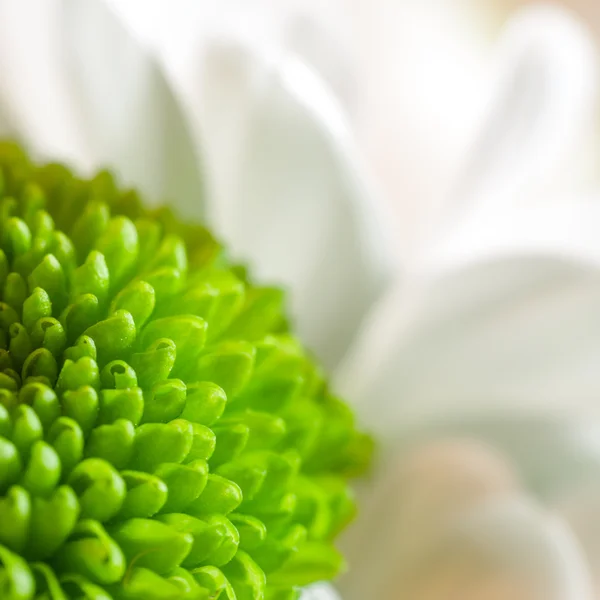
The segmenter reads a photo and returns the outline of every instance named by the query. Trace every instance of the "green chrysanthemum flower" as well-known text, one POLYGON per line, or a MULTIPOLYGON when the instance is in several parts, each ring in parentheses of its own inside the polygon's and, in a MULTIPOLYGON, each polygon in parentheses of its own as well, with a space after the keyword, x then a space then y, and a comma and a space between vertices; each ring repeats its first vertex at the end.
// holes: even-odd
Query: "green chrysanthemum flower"
POLYGON ((16 144, 0 144, 0 595, 3 600, 61 599, 202 600, 292 599, 303 585, 336 575, 342 562, 331 541, 354 513, 345 479, 366 464, 370 441, 355 430, 349 408, 330 394, 321 372, 288 331, 280 290, 253 286, 241 268, 230 265, 212 236, 203 227, 180 223, 165 209, 145 210, 135 192, 118 190, 108 172, 83 181, 58 164, 34 166, 16 144))

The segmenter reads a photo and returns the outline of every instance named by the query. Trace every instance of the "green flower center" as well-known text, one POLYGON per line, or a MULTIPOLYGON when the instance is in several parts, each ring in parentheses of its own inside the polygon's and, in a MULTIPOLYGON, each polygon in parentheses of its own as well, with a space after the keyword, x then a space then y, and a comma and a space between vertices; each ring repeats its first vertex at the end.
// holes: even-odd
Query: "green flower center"
POLYGON ((33 165, 17 145, 3 141, 0 146, 0 593, 2 600, 126 599, 131 600, 289 600, 306 584, 335 576, 343 562, 331 541, 354 513, 346 478, 364 468, 370 453, 369 439, 355 430, 350 410, 330 392, 320 370, 289 331, 280 290, 250 284, 244 269, 231 265, 207 229, 178 221, 167 209, 147 210, 134 191, 120 191, 106 171, 84 181, 59 164, 33 165))

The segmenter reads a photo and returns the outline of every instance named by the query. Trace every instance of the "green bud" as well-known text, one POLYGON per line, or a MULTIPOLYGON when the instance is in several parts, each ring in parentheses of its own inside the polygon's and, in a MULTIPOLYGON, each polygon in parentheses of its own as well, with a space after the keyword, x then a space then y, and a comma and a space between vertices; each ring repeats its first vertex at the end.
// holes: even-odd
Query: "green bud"
POLYGON ((173 583, 180 588, 180 598, 187 600, 210 600, 209 594, 208 590, 200 587, 190 572, 182 567, 177 567, 169 576, 168 581, 173 583))
POLYGON ((181 417, 190 421, 209 426, 213 425, 222 415, 226 406, 227 398, 223 389, 211 382, 195 382, 187 386, 187 391, 185 407, 181 415, 181 417))
POLYGON ((83 456, 84 438, 83 432, 77 422, 67 417, 60 417, 53 424, 48 434, 47 440, 53 447, 60 459, 62 470, 62 474, 63 480, 71 473, 73 468, 81 461, 83 456))
POLYGON ((4 301, 15 309, 17 313, 21 313, 23 306, 28 294, 27 284, 23 278, 19 273, 11 272, 6 279, 2 293, 4 301))
POLYGON ((100 397, 99 423, 105 424, 114 422, 119 419, 125 419, 130 421, 135 425, 140 424, 144 409, 143 391, 138 387, 126 389, 101 389, 100 397))
POLYGON ((32 446, 29 460, 20 479, 20 485, 35 496, 44 496, 50 493, 60 480, 61 472, 61 467, 60 458, 52 446, 43 441, 38 441, 32 446))
POLYGON ((213 566, 207 566, 191 570, 192 575, 199 585, 208 590, 211 598, 224 598, 224 600, 236 600, 236 594, 231 585, 221 570, 213 566))
POLYGON ((58 320, 51 317, 45 317, 38 320, 33 327, 31 334, 31 342, 34 347, 42 347, 48 349, 57 359, 60 358, 67 344, 66 334, 62 325, 58 320))
POLYGON ((143 280, 147 282, 154 290, 155 294, 155 303, 158 307, 180 292, 184 286, 185 278, 184 274, 179 270, 167 267, 162 267, 143 275, 143 280))
POLYGON ((242 453, 246 446, 249 438, 249 428, 243 422, 226 427, 215 427, 214 430, 217 440, 216 448, 211 460, 211 465, 217 466, 233 460, 242 453))
POLYGON ((99 522, 91 520, 82 520, 77 523, 70 540, 62 546, 56 557, 57 564, 63 572, 79 574, 96 584, 103 585, 115 583, 123 578, 126 568, 126 561, 119 544, 110 537, 99 522))
POLYGON ((70 304, 61 315, 60 320, 67 334, 67 338, 71 344, 88 329, 98 322, 100 315, 99 301, 93 294, 83 294, 70 304))
POLYGON ((167 485, 169 492, 168 498, 162 508, 162 512, 176 512, 184 510, 189 504, 198 498, 205 488, 208 478, 208 466, 205 461, 200 460, 196 460, 184 465, 176 463, 164 463, 158 466, 154 474, 167 485))
POLYGON ((193 315, 182 315, 184 316, 168 317, 154 320, 147 325, 141 333, 139 343, 141 348, 146 349, 150 347, 152 343, 162 338, 169 338, 175 343, 176 351, 175 372, 182 372, 193 367, 204 345, 206 337, 206 322, 202 319, 193 315))
POLYGON ((133 451, 135 435, 135 427, 131 421, 124 419, 119 419, 112 423, 107 425, 102 425, 94 428, 89 437, 85 449, 85 456, 90 457, 102 458, 118 469, 126 467, 130 462, 133 451))
POLYGON ((184 272, 187 270, 187 254, 184 242, 178 235, 166 235, 163 239, 148 268, 152 270, 163 267, 172 268, 184 272))
POLYGON ((191 450, 194 432, 191 423, 180 418, 167 424, 157 423, 150 423, 144 424, 137 428, 135 437, 132 464, 136 469, 153 472, 160 463, 167 462, 174 462, 179 463, 183 461, 191 450))
POLYGON ((125 498, 118 515, 119 520, 123 520, 135 517, 144 518, 148 518, 154 515, 162 509, 166 502, 169 494, 169 486, 158 476, 136 471, 122 471, 121 475, 126 484, 127 490, 125 498))
POLYGON ((99 411, 99 401, 97 392, 92 386, 83 386, 73 390, 65 391, 62 395, 62 408, 65 415, 78 423, 85 437, 89 435, 96 423, 99 411))
POLYGON ((62 266, 54 255, 48 253, 28 277, 29 288, 31 292, 38 287, 43 288, 47 293, 54 307, 59 310, 63 307, 66 301, 66 281, 62 266))
POLYGON ((61 577, 61 584, 64 591, 68 598, 75 598, 83 600, 114 600, 103 588, 92 583, 83 576, 75 574, 68 574, 61 577))
POLYGON ((29 457, 30 452, 32 445, 43 437, 43 426, 35 411, 30 407, 26 405, 18 405, 13 414, 13 429, 11 437, 12 442, 17 448, 22 458, 26 461, 29 457))
POLYGON ((28 222, 31 231, 34 239, 34 244, 36 239, 48 241, 55 227, 53 219, 45 210, 37 210, 28 222))
POLYGON ((149 283, 140 280, 132 282, 118 293, 111 304, 110 312, 113 313, 119 310, 126 310, 131 314, 137 329, 140 330, 150 317, 154 311, 156 296, 154 288, 149 283))
POLYGON ((0 404, 0 437, 6 438, 10 435, 12 428, 12 424, 9 412, 7 408, 4 405, 0 404))
POLYGON ((50 298, 44 289, 37 287, 32 292, 30 296, 25 301, 23 305, 23 324, 28 331, 30 332, 37 321, 44 317, 52 317, 52 306, 50 298))
POLYGON ((106 461, 94 457, 81 462, 74 468, 69 477, 68 482, 79 498, 82 518, 92 519, 101 522, 108 521, 119 512, 125 497, 126 491, 125 483, 116 470, 106 461))
POLYGON ((68 600, 53 570, 45 563, 38 562, 30 565, 35 579, 35 588, 37 597, 48 598, 52 600, 68 600))
POLYGON ((70 239, 61 231, 53 231, 50 237, 50 241, 49 248, 61 265, 66 275, 70 279, 77 265, 76 251, 74 246, 70 239))
POLYGON ((145 352, 136 353, 131 356, 131 363, 136 372, 140 386, 147 389, 168 378, 171 371, 175 363, 176 355, 176 345, 172 340, 165 338, 160 338, 153 342, 145 352))
POLYGON ((344 568, 343 558, 336 549, 322 542, 306 542, 300 546, 298 551, 291 554, 289 559, 283 564, 281 568, 269 574, 269 582, 275 585, 292 585, 297 586, 306 585, 312 581, 327 580, 332 578, 344 568))
POLYGON ((85 331, 85 335, 89 336, 95 343, 100 362, 107 362, 112 359, 116 358, 131 347, 136 337, 136 330, 134 320, 130 313, 124 310, 119 310, 106 319, 98 322, 90 327, 85 331))
POLYGON ((221 427, 241 423, 247 426, 249 431, 249 436, 246 448, 249 450, 266 449, 277 447, 285 437, 287 430, 285 420, 280 417, 267 412, 259 412, 250 410, 246 410, 224 418, 220 422, 221 427))
POLYGON ((244 304, 245 292, 245 285, 230 272, 225 270, 221 270, 204 274, 200 280, 189 288, 181 298, 177 300, 171 308, 171 312, 176 312, 182 314, 194 314, 200 316, 208 322, 208 335, 211 340, 219 336, 231 323, 244 304))
POLYGON ((236 396, 247 384, 252 374, 256 352, 254 346, 245 342, 230 342, 213 349, 202 356, 196 365, 195 376, 199 379, 214 382, 222 388, 230 400, 236 396))
POLYGON ((239 545, 242 550, 251 551, 260 546, 265 541, 267 532, 266 527, 260 520, 248 515, 234 513, 229 515, 229 519, 238 531, 240 537, 240 541, 239 545))
POLYGON ((268 472, 267 468, 263 461, 257 461, 252 455, 244 457, 240 460, 233 462, 229 462, 217 468, 216 472, 231 481, 235 482, 241 488, 244 499, 248 502, 254 499, 265 483, 268 472))
POLYGON ((9 262, 4 251, 0 249, 0 287, 4 287, 5 282, 10 272, 9 262))
POLYGON ((7 330, 13 324, 19 322, 19 316, 15 309, 8 304, 4 302, 0 302, 0 328, 7 330))
POLYGON ((99 381, 100 377, 97 363, 93 359, 84 356, 75 362, 71 360, 67 359, 64 363, 60 373, 56 387, 61 392, 71 390, 76 390, 82 387, 87 386, 95 388, 99 387, 99 381))
POLYGON ((270 333, 276 332, 283 322, 283 306, 284 296, 281 290, 273 288, 252 288, 247 291, 245 305, 226 332, 226 336, 230 338, 246 339, 251 341, 259 339, 270 333))
POLYGON ((39 185, 32 183, 27 183, 23 188, 20 195, 21 209, 22 214, 25 221, 28 225, 31 225, 34 215, 39 211, 44 209, 46 205, 46 201, 44 192, 39 185))
POLYGON ((64 353, 64 360, 68 359, 74 362, 85 356, 95 360, 97 359, 97 353, 94 341, 88 336, 80 336, 77 340, 74 346, 67 348, 64 353))
POLYGON ((233 558, 222 570, 236 590, 236 596, 238 600, 253 600, 264 596, 266 584, 266 578, 265 574, 259 566, 244 552, 240 551, 233 558))
POLYGON ((20 388, 19 395, 19 402, 31 406, 42 424, 44 431, 48 431, 51 426, 61 413, 61 408, 57 397, 54 391, 46 385, 39 383, 29 383, 20 388))
POLYGON ((47 499, 33 494, 30 529, 36 535, 30 535, 26 551, 27 556, 39 560, 46 559, 54 554, 72 532, 78 519, 79 513, 79 506, 75 494, 69 486, 60 486, 47 499))
POLYGON ((100 376, 102 387, 112 390, 126 389, 134 387, 137 387, 138 383, 136 371, 123 360, 114 360, 109 363, 103 368, 100 376))
POLYGON ((3 600, 30 600, 33 596, 35 588, 35 584, 33 576, 27 564, 21 557, 0 545, 0 589, 2 593, 3 600))
POLYGON ((80 258, 87 256, 89 252, 106 229, 108 225, 110 217, 110 212, 108 206, 102 202, 91 202, 79 217, 71 230, 70 236, 76 248, 80 258))
POLYGON ((130 220, 125 217, 114 217, 109 221, 107 226, 95 244, 95 249, 102 253, 106 260, 110 274, 112 284, 115 285, 123 280, 131 271, 135 265, 138 255, 138 244, 137 231, 134 224, 130 220))
POLYGON ((19 323, 15 323, 10 326, 9 331, 10 340, 9 343, 9 351, 11 354, 13 360, 13 364, 19 369, 21 369, 25 361, 31 352, 32 350, 32 342, 24 326, 19 323))
POLYGON ((5 438, 0 438, 0 493, 2 493, 18 480, 21 472, 22 464, 21 458, 17 448, 13 443, 5 438))
POLYGON ((115 600, 179 600, 183 598, 180 587, 173 582, 162 577, 150 569, 135 566, 131 568, 124 580, 110 590, 115 600))
POLYGON ((214 432, 209 428, 201 424, 192 422, 193 432, 193 442, 192 447, 186 458, 189 461, 199 459, 207 461, 213 456, 216 445, 216 437, 214 432))
POLYGON ((162 575, 179 566, 188 555, 193 545, 193 537, 188 533, 182 533, 156 520, 134 518, 110 528, 111 535, 123 551, 129 561, 136 559, 136 566, 147 568, 162 575))
POLYGON ((212 514, 227 514, 233 511, 241 504, 243 497, 241 489, 236 483, 218 475, 213 474, 209 474, 207 483, 205 489, 198 499, 188 506, 187 512, 195 516, 200 516, 212 514))
POLYGON ((32 236, 28 226, 24 221, 16 217, 12 217, 7 220, 3 228, 3 236, 2 243, 3 247, 9 256, 16 257, 26 252, 30 249, 32 241, 32 236))
POLYGON ((27 358, 24 363, 22 371, 22 379, 25 384, 30 380, 41 378, 50 386, 53 386, 57 379, 58 373, 58 368, 56 360, 50 351, 44 348, 39 348, 31 353, 27 358))
POLYGON ((87 293, 95 295, 101 304, 105 302, 109 293, 110 281, 109 271, 104 257, 100 252, 92 251, 89 254, 85 262, 73 272, 70 294, 71 302, 79 296, 87 293))
POLYGON ((182 564, 186 568, 194 568, 208 561, 212 564, 219 566, 230 561, 237 551, 239 540, 239 535, 236 529, 226 518, 219 515, 213 515, 204 520, 180 513, 170 513, 157 517, 164 523, 168 525, 171 529, 181 533, 191 535, 193 539, 192 548, 182 564))
POLYGON ((22 553, 27 542, 30 528, 30 522, 32 509, 30 496, 27 491, 20 487, 16 486, 12 486, 8 491, 4 497, 0 498, 0 544, 15 552, 22 553))
POLYGON ((181 413, 184 407, 186 399, 186 386, 181 380, 175 379, 171 380, 161 381, 155 384, 149 392, 145 394, 143 422, 168 422, 178 417, 181 413))
POLYGON ((162 228, 158 222, 152 219, 146 218, 140 218, 135 221, 135 224, 138 234, 139 253, 140 257, 146 257, 156 255, 160 242, 162 234, 162 228))

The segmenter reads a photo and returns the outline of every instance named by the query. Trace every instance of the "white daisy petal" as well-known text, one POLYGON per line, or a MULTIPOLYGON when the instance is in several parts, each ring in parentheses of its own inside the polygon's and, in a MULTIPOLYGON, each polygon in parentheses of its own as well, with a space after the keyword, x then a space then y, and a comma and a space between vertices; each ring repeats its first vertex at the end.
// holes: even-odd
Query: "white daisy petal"
POLYGON ((308 67, 293 57, 269 60, 254 48, 222 42, 221 48, 215 45, 207 55, 202 73, 203 100, 199 108, 204 116, 207 159, 214 173, 214 200, 209 215, 235 253, 248 259, 261 279, 283 284, 291 289, 293 313, 301 335, 329 366, 335 364, 343 354, 361 320, 386 283, 389 268, 385 258, 386 242, 382 232, 377 200, 358 164, 355 149, 336 104, 326 88, 308 67))
POLYGON ((91 166, 92 160, 71 94, 62 45, 61 0, 24 0, 20 2, 1 0, 0 5, 0 103, 6 127, 2 128, 2 133, 18 138, 37 156, 46 159, 62 159, 85 169, 91 166))
POLYGON ((169 200, 187 216, 203 214, 203 202, 198 157, 180 108, 157 64, 135 39, 105 2, 97 0, 64 0, 64 47, 77 112, 85 126, 86 140, 93 152, 95 164, 108 166, 116 170, 126 184, 135 185, 152 200, 169 200))

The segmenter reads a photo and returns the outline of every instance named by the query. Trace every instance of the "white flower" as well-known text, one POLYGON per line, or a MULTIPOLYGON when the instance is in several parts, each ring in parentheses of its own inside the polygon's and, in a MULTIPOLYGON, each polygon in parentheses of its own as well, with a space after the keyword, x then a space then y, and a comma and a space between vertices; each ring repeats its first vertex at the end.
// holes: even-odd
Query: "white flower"
MULTIPOLYGON (((594 428, 600 385, 596 372, 600 333, 595 314, 600 294, 596 226, 600 224, 600 212, 592 196, 564 194, 573 188, 571 162, 587 144, 594 101, 593 53, 579 27, 551 10, 525 14, 507 35, 501 81, 490 94, 494 113, 477 141, 472 160, 459 160, 439 202, 448 212, 382 302, 378 301, 392 277, 389 224, 334 98, 313 71, 297 57, 270 45, 269 36, 240 40, 240 29, 225 22, 217 8, 196 8, 205 20, 202 28, 184 28, 187 13, 163 2, 148 3, 148 10, 177 28, 173 47, 157 42, 161 33, 126 16, 126 5, 92 0, 4 0, 0 2, 0 124, 3 134, 19 137, 37 157, 65 159, 85 171, 105 164, 156 202, 166 196, 187 217, 205 218, 226 238, 235 254, 252 260, 258 277, 283 283, 292 289, 292 309, 301 334, 329 367, 339 367, 335 380, 356 406, 362 421, 381 437, 391 455, 410 432, 432 431, 436 424, 446 427, 451 419, 472 420, 474 433, 492 438, 485 425, 501 416, 514 425, 529 417, 537 430, 572 418, 573 427, 552 438, 548 459, 551 463, 575 447, 575 456, 598 457, 597 449, 573 434, 584 423, 594 428)), ((580 581, 581 561, 574 550, 557 570, 561 581, 580 581)), ((351 570, 354 581, 369 590, 369 569, 358 560, 351 570)), ((547 548, 570 548, 572 542, 567 534, 544 538, 547 548)), ((384 560, 375 547, 364 548, 365 562, 384 560)), ((534 517, 537 529, 553 529, 546 517, 534 517)), ((376 520, 395 519, 393 502, 376 520)), ((531 448, 525 447, 519 458, 527 462, 531 448)))

